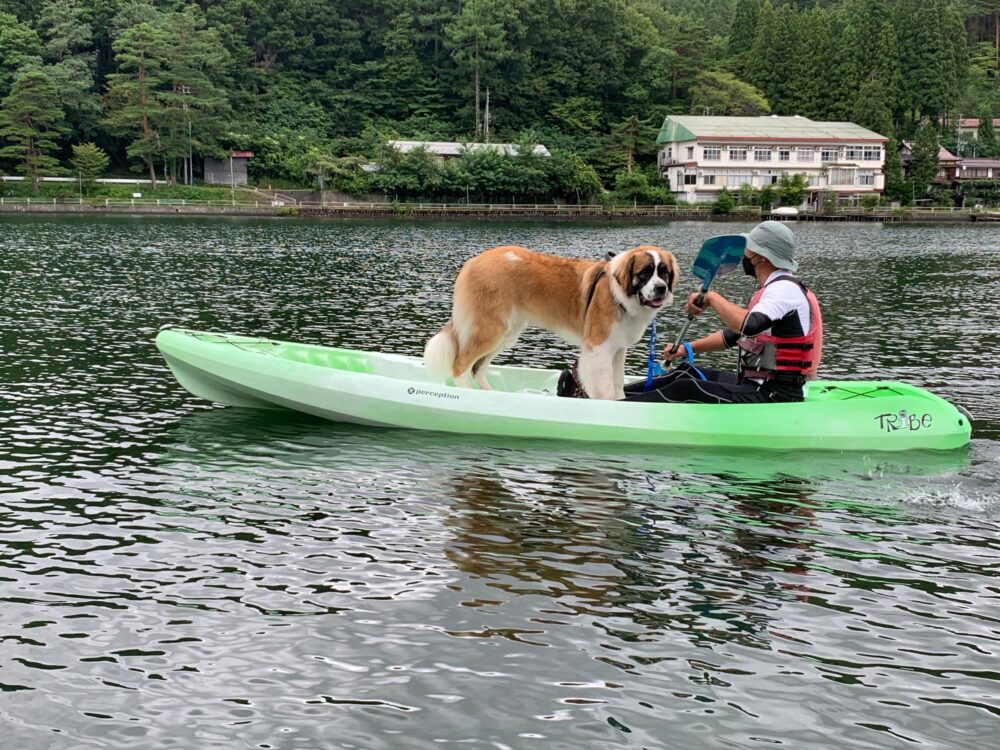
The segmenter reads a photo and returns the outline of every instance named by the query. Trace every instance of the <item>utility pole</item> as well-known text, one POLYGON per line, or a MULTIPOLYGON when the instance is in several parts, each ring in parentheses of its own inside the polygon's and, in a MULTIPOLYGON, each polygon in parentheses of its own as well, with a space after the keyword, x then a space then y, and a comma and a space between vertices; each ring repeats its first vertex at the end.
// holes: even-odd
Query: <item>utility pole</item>
POLYGON ((235 205, 235 181, 234 174, 233 155, 231 150, 229 156, 229 160, 231 183, 231 199, 232 205, 235 205))
POLYGON ((486 97, 484 117, 484 139, 486 144, 489 144, 490 140, 490 116, 489 103, 490 95, 489 88, 486 89, 486 97))
POLYGON ((192 139, 192 125, 188 107, 187 96, 192 92, 189 86, 181 85, 181 93, 185 95, 183 106, 187 123, 189 145, 188 154, 186 161, 185 176, 185 183, 189 185, 193 185, 193 162, 192 139))

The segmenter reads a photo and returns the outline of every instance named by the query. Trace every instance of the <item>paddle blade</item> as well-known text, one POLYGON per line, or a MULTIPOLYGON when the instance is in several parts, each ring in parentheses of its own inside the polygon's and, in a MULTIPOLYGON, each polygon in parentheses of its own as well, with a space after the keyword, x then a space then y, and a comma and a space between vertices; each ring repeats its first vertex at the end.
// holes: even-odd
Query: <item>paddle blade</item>
POLYGON ((736 234, 711 237, 705 240, 693 264, 693 275, 702 281, 703 288, 707 289, 714 279, 725 275, 740 265, 746 246, 746 239, 743 235, 736 234))

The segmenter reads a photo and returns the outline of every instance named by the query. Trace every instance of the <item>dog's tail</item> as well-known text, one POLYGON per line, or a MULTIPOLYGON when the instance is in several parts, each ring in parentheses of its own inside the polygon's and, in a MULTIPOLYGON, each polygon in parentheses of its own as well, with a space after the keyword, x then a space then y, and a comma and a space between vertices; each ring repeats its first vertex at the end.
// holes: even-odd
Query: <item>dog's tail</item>
POLYGON ((424 352, 424 364, 430 376, 435 379, 443 381, 453 377, 453 370, 458 351, 458 340, 452 322, 448 321, 439 332, 427 342, 424 352))

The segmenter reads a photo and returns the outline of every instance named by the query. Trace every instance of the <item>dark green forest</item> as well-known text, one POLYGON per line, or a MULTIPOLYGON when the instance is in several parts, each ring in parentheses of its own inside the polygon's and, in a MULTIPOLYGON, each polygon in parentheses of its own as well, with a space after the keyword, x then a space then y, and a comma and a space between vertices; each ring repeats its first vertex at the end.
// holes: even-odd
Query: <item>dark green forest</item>
MULTIPOLYGON (((460 193, 582 197, 606 188, 655 199, 662 190, 652 167, 656 131, 666 114, 797 114, 816 119, 851 120, 884 134, 909 139, 926 120, 944 144, 953 144, 957 117, 990 117, 1000 112, 1000 0, 431 0, 0 0, 0 169, 28 174, 138 173, 168 184, 186 184, 204 155, 221 155, 233 148, 254 151, 250 178, 263 184, 311 186, 322 173, 327 186, 358 194, 377 188, 400 195, 460 193), (469 156, 449 171, 427 163, 426 155, 386 153, 385 141, 390 138, 478 141, 485 137, 487 91, 491 142, 544 143, 554 155, 543 164, 525 154, 520 164, 506 167, 493 155, 469 156), (373 177, 360 167, 374 159, 383 167, 373 177)), ((984 132, 979 153, 996 152, 996 137, 984 132)))

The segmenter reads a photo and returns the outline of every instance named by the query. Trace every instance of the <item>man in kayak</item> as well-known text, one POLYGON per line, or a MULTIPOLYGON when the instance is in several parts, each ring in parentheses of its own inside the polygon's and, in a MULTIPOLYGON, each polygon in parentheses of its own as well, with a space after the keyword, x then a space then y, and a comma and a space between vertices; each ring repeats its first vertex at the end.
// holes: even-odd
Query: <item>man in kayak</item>
POLYGON ((691 294, 684 309, 696 317, 711 307, 718 315, 726 328, 676 348, 671 343, 664 352, 664 359, 669 362, 682 358, 688 359, 672 372, 654 379, 648 391, 644 380, 626 386, 626 400, 652 402, 725 403, 762 403, 803 401, 803 383, 815 377, 822 353, 822 319, 816 296, 793 275, 797 269, 794 235, 784 223, 769 220, 757 225, 747 236, 747 247, 742 263, 744 273, 755 278, 759 286, 745 309, 717 292, 709 291, 699 306, 697 293, 691 294), (694 355, 734 347, 739 347, 739 373, 732 373, 694 365, 694 355))

